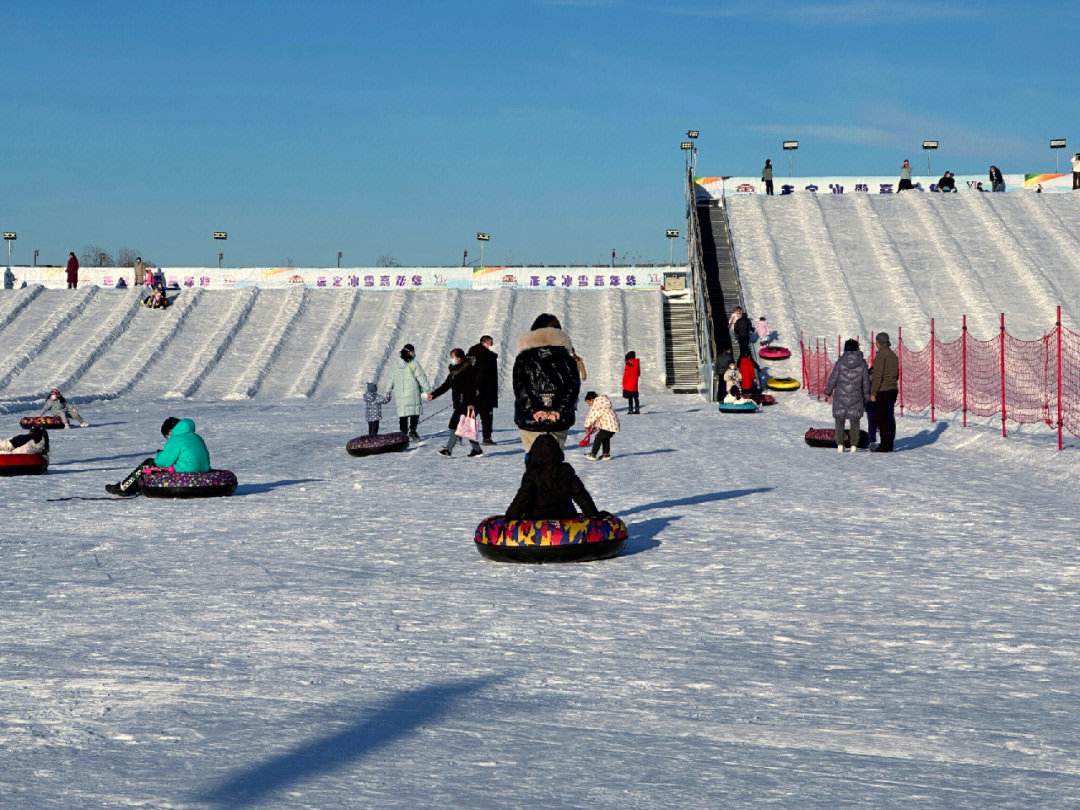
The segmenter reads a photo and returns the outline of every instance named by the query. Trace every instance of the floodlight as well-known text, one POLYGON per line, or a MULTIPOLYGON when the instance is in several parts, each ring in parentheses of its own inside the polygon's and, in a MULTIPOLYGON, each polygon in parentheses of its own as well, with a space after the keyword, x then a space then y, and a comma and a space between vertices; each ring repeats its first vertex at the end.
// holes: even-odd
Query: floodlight
POLYGON ((680 231, 677 229, 666 229, 666 237, 670 239, 674 239, 680 237, 680 231))
POLYGON ((3 239, 9 241, 17 240, 17 236, 16 232, 3 232, 3 239))
POLYGON ((687 137, 691 139, 695 139, 699 138, 700 134, 699 130, 692 129, 687 131, 687 137))
POLYGON ((692 141, 685 141, 680 144, 680 149, 684 151, 689 151, 694 149, 694 145, 692 141))
POLYGON ((477 232, 476 237, 477 240, 483 242, 490 241, 491 237, 490 233, 484 232, 477 232))
POLYGON ((782 144, 783 150, 788 151, 793 151, 798 149, 800 144, 798 140, 785 140, 782 144))
POLYGON ((939 149, 940 141, 936 140, 924 140, 922 143, 922 149, 927 150, 935 150, 939 149))
POLYGON ((1063 149, 1067 148, 1067 139, 1063 138, 1057 138, 1053 139, 1050 139, 1049 144, 1050 149, 1063 149))
POLYGON ((227 232, 221 231, 214 231, 212 237, 216 240, 227 240, 228 237, 227 232))

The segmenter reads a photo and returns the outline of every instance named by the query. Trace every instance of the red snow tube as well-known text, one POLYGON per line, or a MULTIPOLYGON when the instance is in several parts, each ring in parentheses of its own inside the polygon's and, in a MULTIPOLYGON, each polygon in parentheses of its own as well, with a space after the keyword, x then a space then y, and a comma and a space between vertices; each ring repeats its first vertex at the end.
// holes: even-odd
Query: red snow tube
POLYGON ((767 406, 776 404, 776 399, 773 395, 752 391, 744 395, 747 398, 761 406, 767 406))
POLYGON ((581 516, 562 519, 516 520, 500 516, 487 517, 477 528, 474 539, 477 549, 483 556, 496 561, 533 563, 591 561, 613 557, 621 551, 628 538, 628 531, 624 522, 616 516, 607 515, 593 518, 581 516))
POLYGON ((407 449, 409 444, 408 434, 401 432, 393 432, 374 436, 363 436, 352 439, 346 445, 346 449, 349 454, 355 456, 366 456, 391 452, 399 452, 407 449))
POLYGON ((37 454, 26 454, 13 453, 9 454, 0 454, 0 476, 36 475, 46 473, 48 466, 48 460, 46 456, 37 454))
MULTIPOLYGON (((832 448, 836 448, 835 437, 835 432, 833 428, 809 428, 804 437, 807 444, 812 447, 832 448)), ((866 431, 859 430, 858 447, 863 449, 869 446, 869 437, 866 431)), ((850 441, 849 430, 844 430, 845 446, 850 446, 850 441)))
POLYGON ((21 418, 19 424, 22 429, 30 429, 36 427, 51 429, 60 429, 64 427, 64 422, 62 418, 58 416, 33 416, 21 418))
POLYGON ((760 348, 758 353, 760 358, 767 360, 783 360, 791 357, 791 352, 788 348, 780 346, 768 346, 760 348))
POLYGON ((238 485, 237 478, 233 472, 226 470, 213 470, 203 473, 181 473, 164 469, 143 471, 140 481, 140 491, 148 497, 165 498, 203 498, 228 496, 234 493, 238 485))

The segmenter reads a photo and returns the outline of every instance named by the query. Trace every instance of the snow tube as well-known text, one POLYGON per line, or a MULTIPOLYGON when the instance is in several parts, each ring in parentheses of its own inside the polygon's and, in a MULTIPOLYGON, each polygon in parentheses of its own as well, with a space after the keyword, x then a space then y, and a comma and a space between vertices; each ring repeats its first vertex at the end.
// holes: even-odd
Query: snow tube
POLYGON ((366 456, 384 453, 403 451, 409 446, 408 434, 401 432, 393 432, 374 436, 363 436, 352 439, 346 444, 346 449, 349 454, 355 456, 366 456))
POLYGON ((36 475, 46 473, 48 466, 48 460, 46 456, 37 454, 26 454, 13 453, 9 454, 0 454, 0 476, 36 475))
POLYGON ((213 470, 203 473, 181 473, 165 470, 143 471, 140 483, 141 493, 149 497, 164 498, 203 498, 227 496, 234 494, 238 484, 236 476, 229 470, 213 470))
POLYGON ((759 349, 758 353, 760 358, 768 360, 782 360, 787 359, 791 356, 791 352, 788 348, 781 346, 767 346, 759 349))
POLYGON ((563 519, 515 520, 500 516, 487 517, 477 528, 474 539, 478 551, 486 558, 497 561, 534 563, 590 561, 615 557, 628 540, 628 531, 624 522, 617 517, 609 515, 592 518, 581 516, 563 519))
MULTIPOLYGON (((835 437, 835 432, 833 428, 809 428, 804 437, 807 444, 812 447, 831 448, 836 448, 835 437)), ((869 437, 866 431, 859 430, 858 447, 864 449, 869 446, 869 437)), ((845 429, 845 446, 850 446, 850 440, 849 431, 845 429)))
POLYGON ((722 413, 756 413, 758 409, 757 405, 752 401, 740 403, 725 403, 721 402, 719 405, 719 411, 722 413))
POLYGON ((776 404, 776 400, 775 397, 769 394, 754 392, 750 392, 744 396, 761 406, 768 406, 776 404))
POLYGON ((30 429, 36 427, 51 429, 60 429, 64 428, 64 422, 62 418, 58 416, 32 416, 21 418, 19 424, 22 429, 30 429))
POLYGON ((801 386, 799 382, 793 378, 785 377, 780 378, 769 378, 767 381, 767 387, 773 390, 786 391, 791 391, 798 390, 801 386))

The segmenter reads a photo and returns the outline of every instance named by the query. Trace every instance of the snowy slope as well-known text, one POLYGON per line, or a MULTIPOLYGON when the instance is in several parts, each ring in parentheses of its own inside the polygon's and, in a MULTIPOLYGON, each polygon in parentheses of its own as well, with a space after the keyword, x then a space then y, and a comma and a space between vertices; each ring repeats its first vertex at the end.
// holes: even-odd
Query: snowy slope
POLYGON ((1070 195, 908 194, 895 195, 796 195, 785 197, 740 196, 727 200, 744 293, 752 316, 767 315, 784 344, 797 345, 800 333, 811 340, 820 336, 834 344, 837 335, 867 337, 873 329, 894 332, 899 324, 917 345, 924 343, 932 316, 943 339, 957 337, 965 313, 973 337, 990 338, 997 333, 999 313, 1006 312, 1009 332, 1019 337, 1039 337, 1053 326, 1055 306, 1062 304, 1067 323, 1080 324, 1080 199, 1070 195))
POLYGON ((17 408, 38 399, 54 384, 83 401, 134 394, 142 398, 166 396, 199 400, 316 398, 333 400, 359 398, 368 379, 384 385, 401 346, 410 341, 433 383, 444 375, 448 353, 455 345, 467 350, 483 334, 492 334, 501 356, 502 388, 508 392, 516 341, 541 311, 550 311, 562 318, 594 377, 587 384, 617 394, 624 352, 633 347, 643 359, 645 392, 662 391, 658 294, 645 292, 545 290, 523 291, 364 292, 352 290, 291 290, 183 291, 167 311, 150 311, 138 306, 138 293, 91 288, 74 292, 35 289, 0 292, 0 401, 17 408))
MULTIPOLYGON (((764 414, 724 418, 691 397, 643 396, 643 416, 624 416, 612 463, 587 464, 574 449, 569 457, 600 504, 628 521, 633 538, 623 556, 604 563, 541 568, 488 563, 472 549, 472 531, 482 517, 506 508, 523 467, 507 407, 497 413, 497 448, 478 461, 439 458, 433 446, 371 459, 351 459, 341 445, 363 428, 359 404, 312 400, 196 403, 123 398, 86 407, 94 428, 58 433, 46 478, 1 479, 0 523, 24 530, 0 532, 0 806, 16 808, 620 808, 996 808, 1071 807, 1080 802, 1080 726, 1076 724, 1080 569, 1076 563, 1078 457, 1071 451, 1046 464, 1048 447, 949 424, 901 419, 897 454, 842 456, 802 444, 806 424, 825 421, 826 409, 795 394, 764 414), (94 495, 157 445, 159 420, 172 411, 195 418, 217 464, 237 471, 242 487, 233 499, 194 503, 47 501, 54 497, 94 495)), ((588 306, 569 305, 577 334, 588 334, 588 306)))

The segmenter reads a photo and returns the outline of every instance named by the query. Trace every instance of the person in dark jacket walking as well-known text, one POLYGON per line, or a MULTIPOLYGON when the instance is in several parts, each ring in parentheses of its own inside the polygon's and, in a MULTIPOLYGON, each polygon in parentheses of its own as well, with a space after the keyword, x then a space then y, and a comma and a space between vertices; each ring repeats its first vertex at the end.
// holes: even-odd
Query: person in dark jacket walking
POLYGON ((1006 192, 1006 185, 1001 170, 995 165, 991 165, 989 168, 989 178, 991 185, 992 192, 1006 192))
POLYGON ((766 159, 762 172, 761 180, 764 182, 766 195, 770 196, 774 196, 773 175, 773 169, 771 159, 766 159))
POLYGON ((571 339, 562 329, 558 317, 545 313, 536 318, 530 331, 520 338, 513 370, 513 386, 515 398, 515 423, 519 429, 524 450, 528 453, 537 437, 546 433, 552 433, 560 447, 564 445, 568 429, 575 423, 577 402, 580 392, 580 376, 571 339))
POLYGON ((856 452, 861 428, 861 418, 864 412, 864 404, 870 395, 870 377, 865 358, 860 350, 858 340, 849 339, 845 342, 843 353, 833 368, 826 386, 825 393, 832 397, 832 408, 835 424, 835 439, 838 451, 842 454, 844 447, 844 423, 848 423, 851 452, 856 452))
POLYGON ((753 333, 753 327, 749 317, 745 311, 741 311, 739 318, 734 323, 732 330, 738 344, 740 357, 751 355, 750 347, 751 337, 753 333))
POLYGON ((496 445, 492 437, 493 427, 493 412, 498 406, 499 379, 498 374, 498 354, 492 350, 494 343, 492 336, 483 335, 478 342, 468 350, 467 356, 474 358, 476 370, 478 398, 477 409, 482 428, 482 445, 496 445))
MULTIPOLYGON (((452 395, 453 413, 448 426, 451 432, 445 447, 439 451, 443 456, 451 457, 453 448, 463 440, 456 433, 460 420, 464 416, 475 418, 478 399, 477 378, 474 359, 466 357, 465 352, 459 348, 451 349, 449 372, 444 382, 423 397, 430 401, 451 390, 452 395)), ((480 446, 475 438, 470 440, 471 449, 468 458, 484 455, 480 446)))
POLYGON ((871 378, 870 399, 875 405, 876 421, 881 441, 873 452, 892 452, 896 431, 894 408, 898 395, 899 373, 899 359, 891 347, 891 342, 888 333, 882 332, 876 336, 876 345, 877 349, 871 378))
POLYGON ((517 493, 506 512, 506 518, 521 520, 558 519, 575 517, 578 513, 575 508, 575 502, 587 518, 600 515, 595 503, 571 465, 565 462, 563 451, 556 438, 549 433, 538 436, 533 443, 526 462, 526 469, 517 493))
POLYGON ((78 260, 74 252, 69 252, 66 268, 67 289, 76 289, 78 284, 78 275, 80 267, 78 260))

